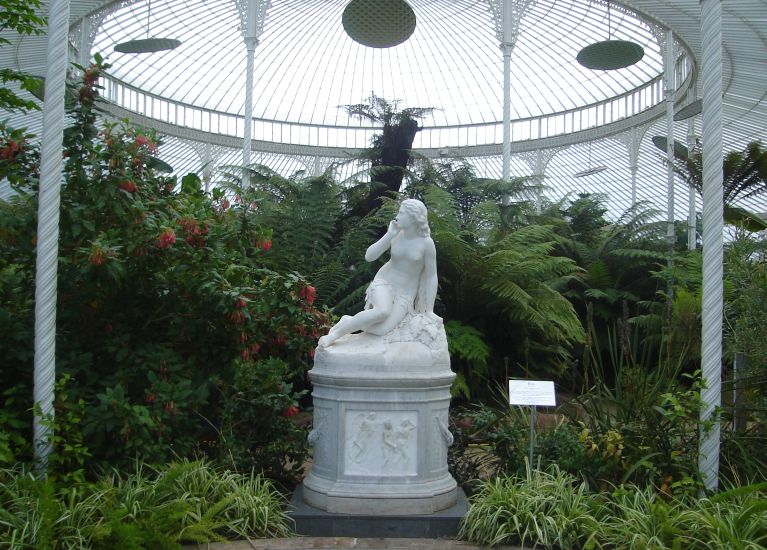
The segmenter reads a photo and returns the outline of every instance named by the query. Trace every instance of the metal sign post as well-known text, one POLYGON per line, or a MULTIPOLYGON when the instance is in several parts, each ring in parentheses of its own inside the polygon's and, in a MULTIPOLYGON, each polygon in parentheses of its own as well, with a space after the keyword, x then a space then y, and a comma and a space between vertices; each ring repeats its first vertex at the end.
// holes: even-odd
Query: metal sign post
POLYGON ((556 406, 555 390, 553 381, 514 380, 510 379, 508 382, 509 388, 509 404, 514 405, 531 406, 530 423, 530 447, 529 454, 530 468, 533 469, 535 426, 536 406, 556 406))

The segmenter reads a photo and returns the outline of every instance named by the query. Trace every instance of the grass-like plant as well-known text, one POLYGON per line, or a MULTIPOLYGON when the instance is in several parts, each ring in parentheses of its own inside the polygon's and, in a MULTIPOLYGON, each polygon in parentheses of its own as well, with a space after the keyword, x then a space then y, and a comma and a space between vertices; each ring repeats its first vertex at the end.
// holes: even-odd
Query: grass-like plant
POLYGON ((14 549, 31 548, 68 548, 153 549, 180 548, 181 543, 219 541, 230 539, 282 537, 291 535, 291 521, 285 511, 285 499, 269 481, 254 473, 244 474, 222 470, 207 462, 183 461, 155 470, 138 463, 134 472, 128 475, 113 472, 102 477, 96 484, 56 489, 50 480, 36 479, 32 474, 18 470, 0 470, 0 547, 14 549))
POLYGON ((562 472, 555 464, 545 471, 527 469, 525 477, 499 477, 486 483, 472 499, 470 508, 462 523, 460 537, 475 543, 487 545, 514 544, 569 548, 587 545, 597 529, 598 520, 594 515, 600 496, 588 493, 586 485, 570 475, 562 472))
POLYGON ((526 477, 505 477, 485 482, 471 501, 471 507, 463 522, 460 537, 484 545, 518 544, 524 547, 640 550, 730 550, 735 549, 754 550, 767 548, 767 482, 734 488, 703 499, 688 497, 671 498, 651 487, 620 486, 611 493, 588 494, 585 484, 553 467, 547 471, 528 471, 526 477))
POLYGON ((754 550, 767 548, 767 483, 760 483, 731 489, 702 500, 685 515, 686 533, 686 543, 681 546, 688 548, 723 549, 739 548, 745 550, 754 550))
POLYGON ((620 488, 614 492, 604 513, 597 536, 602 546, 609 548, 624 548, 628 550, 678 548, 686 548, 681 544, 683 539, 682 519, 685 509, 682 503, 674 500, 666 501, 659 496, 656 490, 650 487, 642 489, 631 488, 620 488))

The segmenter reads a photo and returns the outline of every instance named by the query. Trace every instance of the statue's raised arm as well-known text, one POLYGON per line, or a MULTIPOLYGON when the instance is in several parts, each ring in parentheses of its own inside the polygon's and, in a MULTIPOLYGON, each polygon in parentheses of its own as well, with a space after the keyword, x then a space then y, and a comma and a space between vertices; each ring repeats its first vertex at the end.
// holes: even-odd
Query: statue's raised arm
POLYGON ((404 320, 408 314, 427 316, 433 323, 442 321, 433 312, 437 291, 436 250, 429 231, 426 206, 416 199, 406 199, 401 204, 396 218, 390 222, 386 234, 368 248, 365 255, 366 261, 375 261, 389 249, 391 258, 380 269, 367 289, 365 309, 353 316, 343 316, 319 342, 319 346, 329 347, 344 335, 359 331, 381 336, 388 334, 404 320))

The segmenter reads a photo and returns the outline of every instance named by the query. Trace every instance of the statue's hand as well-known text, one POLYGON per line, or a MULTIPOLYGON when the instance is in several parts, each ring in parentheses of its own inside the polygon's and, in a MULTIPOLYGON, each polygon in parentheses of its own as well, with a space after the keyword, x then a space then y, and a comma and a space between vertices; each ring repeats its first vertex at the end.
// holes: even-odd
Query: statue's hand
POLYGON ((388 236, 392 238, 398 234, 401 230, 401 229, 396 219, 390 221, 387 232, 387 236, 388 236))

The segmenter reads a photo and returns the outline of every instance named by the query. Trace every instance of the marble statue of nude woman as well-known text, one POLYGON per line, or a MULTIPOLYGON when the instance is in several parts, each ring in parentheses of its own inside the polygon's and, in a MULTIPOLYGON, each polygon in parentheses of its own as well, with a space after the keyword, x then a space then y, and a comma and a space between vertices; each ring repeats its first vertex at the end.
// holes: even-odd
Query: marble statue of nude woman
POLYGON ((406 199, 401 204, 396 218, 390 222, 386 234, 368 248, 365 255, 366 261, 375 261, 389 248, 391 257, 380 269, 367 289, 365 309, 352 316, 343 316, 317 344, 321 347, 331 346, 342 336, 359 331, 381 336, 390 332, 410 313, 423 314, 435 321, 442 321, 433 312, 438 283, 437 278, 435 245, 430 236, 426 207, 420 200, 406 199))

